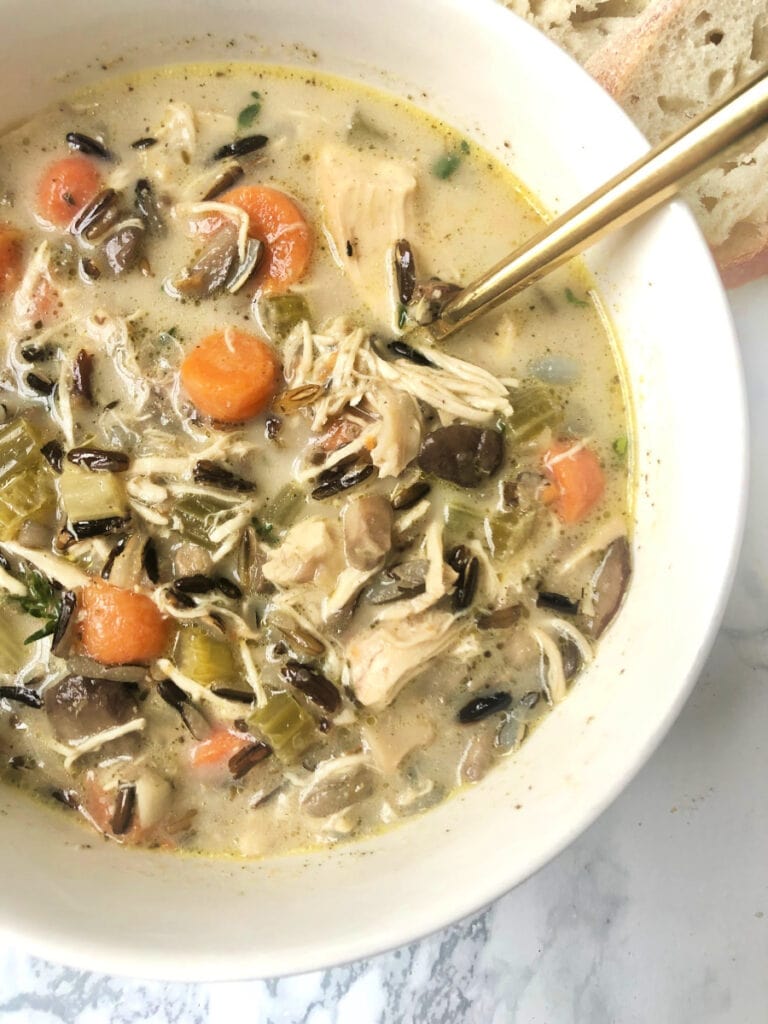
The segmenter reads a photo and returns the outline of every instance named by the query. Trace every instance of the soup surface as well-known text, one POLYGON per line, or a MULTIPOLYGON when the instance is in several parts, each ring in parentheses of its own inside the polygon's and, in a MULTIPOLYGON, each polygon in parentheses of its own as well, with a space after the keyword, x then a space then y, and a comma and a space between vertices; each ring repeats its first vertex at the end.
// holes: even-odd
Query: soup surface
POLYGON ((427 329, 445 299, 533 232, 540 220, 522 189, 486 151, 402 101, 333 78, 256 65, 174 66, 110 83, 57 106, 0 138, 0 325, 3 347, 0 447, 0 758, 6 779, 64 807, 119 843, 253 856, 336 842, 406 818, 486 775, 567 692, 620 605, 630 574, 628 531, 628 423, 619 365, 596 298, 572 267, 441 345, 427 329))

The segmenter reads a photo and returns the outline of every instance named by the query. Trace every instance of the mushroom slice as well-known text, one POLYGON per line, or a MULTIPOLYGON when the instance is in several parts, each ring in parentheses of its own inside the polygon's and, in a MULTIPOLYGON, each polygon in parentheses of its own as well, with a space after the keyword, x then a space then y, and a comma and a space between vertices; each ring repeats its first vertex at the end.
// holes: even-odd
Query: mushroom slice
POLYGON ((381 495, 366 495, 349 500, 345 505, 342 515, 344 548, 347 561, 353 568, 366 572, 379 567, 391 548, 393 512, 390 502, 381 495))
POLYGON ((234 270, 231 274, 226 284, 226 290, 233 294, 240 290, 248 281, 257 268, 264 254, 265 248, 261 240, 249 238, 246 247, 245 257, 234 270))
POLYGON ((606 550, 604 556, 592 578, 591 585, 593 600, 593 613, 588 622, 588 634, 597 639, 608 626, 616 614, 624 596, 631 574, 631 558, 629 544, 625 535, 611 542, 606 550))
POLYGON ((238 258, 238 235, 233 225, 225 224, 215 234, 211 242, 194 262, 173 279, 167 282, 166 289, 175 298, 203 299, 212 297, 224 290, 238 258))

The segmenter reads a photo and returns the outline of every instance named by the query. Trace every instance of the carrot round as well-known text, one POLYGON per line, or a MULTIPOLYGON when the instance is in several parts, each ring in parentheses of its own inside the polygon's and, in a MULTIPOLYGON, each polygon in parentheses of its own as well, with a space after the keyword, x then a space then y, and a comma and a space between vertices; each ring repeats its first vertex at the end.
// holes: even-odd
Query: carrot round
POLYGON ((37 193, 37 211, 41 219, 49 225, 55 227, 67 227, 80 210, 96 196, 102 188, 102 176, 91 160, 79 153, 55 161, 46 168, 38 182, 37 193))
POLYGON ((148 662, 162 655, 169 639, 170 623, 148 596, 119 588, 100 580, 95 579, 81 590, 79 623, 81 643, 86 654, 105 665, 111 665, 148 662))
POLYGON ((219 766, 228 763, 231 758, 241 750, 253 742, 253 740, 223 728, 219 728, 214 731, 205 739, 199 742, 190 750, 190 761, 195 768, 205 768, 219 766))
POLYGON ((254 277, 257 286, 267 293, 280 294, 302 278, 307 268, 313 248, 313 234, 305 218, 294 201, 283 192, 266 186, 254 185, 233 189, 222 195, 218 201, 239 207, 248 214, 250 224, 249 235, 262 241, 265 246, 265 254, 254 277))
POLYGON ((192 402, 201 413, 221 422, 234 423, 249 419, 259 414, 270 402, 275 392, 279 374, 279 362, 272 348, 260 338, 231 327, 207 336, 186 356, 181 366, 181 381, 192 402))
POLYGON ((23 237, 22 232, 8 224, 0 224, 0 296, 8 294, 14 290, 21 280, 23 255, 22 241, 23 237))
POLYGON ((545 454, 544 466, 551 483, 550 488, 544 497, 564 524, 572 524, 583 520, 602 498, 605 488, 605 477, 597 457, 591 449, 579 446, 576 442, 561 441, 552 445, 545 454))

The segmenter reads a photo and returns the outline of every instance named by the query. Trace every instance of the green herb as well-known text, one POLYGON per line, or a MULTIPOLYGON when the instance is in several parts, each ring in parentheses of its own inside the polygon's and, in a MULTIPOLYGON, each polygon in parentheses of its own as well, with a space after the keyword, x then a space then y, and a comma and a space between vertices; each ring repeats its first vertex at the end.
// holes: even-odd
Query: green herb
POLYGON ((467 156, 470 152, 470 146, 466 140, 462 140, 460 144, 460 149, 463 154, 467 156))
POLYGON ((612 446, 613 450, 618 457, 622 458, 626 455, 628 448, 628 438, 625 436, 621 436, 614 439, 612 446))
POLYGON ((460 156, 456 153, 445 154, 433 162, 431 170, 434 176, 441 180, 445 180, 452 176, 459 166, 460 162, 460 156))
POLYGON ((579 307, 586 307, 590 304, 588 301, 578 298, 570 288, 565 288, 565 296, 568 302, 573 305, 579 307))
POLYGON ((261 111, 261 96, 259 92, 251 92, 251 96, 255 101, 242 109, 238 115, 237 122, 238 129, 247 129, 251 127, 261 111))
POLYGON ((399 304, 398 309, 398 327, 401 329, 405 327, 407 320, 408 315, 406 307, 402 304, 399 304))
POLYGON ((25 644, 29 644, 54 633, 60 615, 61 605, 61 597, 51 582, 37 570, 24 568, 22 582, 27 586, 27 594, 23 596, 11 595, 10 600, 16 602, 23 611, 35 618, 44 620, 45 624, 42 628, 26 638, 25 644))
POLYGON ((274 535, 274 524, 264 522, 256 516, 252 516, 252 524, 256 533, 260 540, 270 545, 274 545, 278 543, 278 539, 274 535))

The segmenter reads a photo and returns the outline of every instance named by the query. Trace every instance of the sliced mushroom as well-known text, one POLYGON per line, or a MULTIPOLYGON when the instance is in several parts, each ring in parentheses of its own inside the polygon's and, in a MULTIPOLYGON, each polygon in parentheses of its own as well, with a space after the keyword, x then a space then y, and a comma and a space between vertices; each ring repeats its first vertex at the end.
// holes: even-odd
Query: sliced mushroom
POLYGON ((140 259, 146 231, 143 223, 133 220, 121 222, 103 244, 104 257, 109 268, 115 276, 119 276, 133 269, 140 259))
POLYGON ((588 620, 587 631, 592 637, 597 638, 602 634, 617 613, 627 588, 631 573, 631 558, 629 544, 626 536, 621 536, 609 545, 601 562, 592 578, 591 584, 593 596, 593 613, 588 620))
POLYGON ((362 571, 369 571, 382 564, 391 547, 393 515, 392 507, 389 501, 381 495, 368 495, 350 499, 346 504, 342 514, 344 548, 347 561, 351 566, 362 571))
POLYGON ((226 285, 226 290, 233 294, 240 290, 247 282, 258 267, 265 252, 265 247, 259 239, 253 239, 249 238, 247 244, 244 258, 229 276, 226 285))
POLYGON ((238 264, 237 231, 229 221, 215 233, 211 242, 194 262, 177 277, 170 282, 170 288, 173 295, 177 297, 195 299, 211 298, 224 290, 233 268, 238 264))
POLYGON ((46 689, 44 696, 46 712, 56 738, 64 742, 80 739, 126 723, 137 715, 137 702, 134 688, 124 683, 113 680, 75 675, 70 675, 60 682, 46 689))
POLYGON ((426 559, 413 559, 382 571, 364 592, 363 597, 373 604, 384 604, 407 597, 412 597, 424 592, 429 563, 426 559))
POLYGON ((503 434, 497 430, 464 424, 454 424, 436 429, 424 438, 419 452, 418 463, 423 471, 466 488, 478 487, 496 472, 500 465, 504 454, 503 434))
POLYGON ((107 188, 98 193, 81 211, 74 220, 70 228, 71 233, 84 239, 89 242, 95 242, 100 238, 116 223, 120 214, 119 210, 120 196, 113 188, 107 188))
POLYGON ((408 306, 408 317, 421 325, 426 325, 433 322, 440 314, 443 307, 451 297, 461 290, 459 285, 443 281, 438 278, 434 277, 426 281, 422 281, 415 284, 408 306))
POLYGON ((300 804, 303 811, 312 817, 325 817, 343 810, 373 795, 375 785, 373 773, 365 764, 348 764, 346 758, 340 758, 338 768, 332 771, 327 771, 302 794, 300 804))

